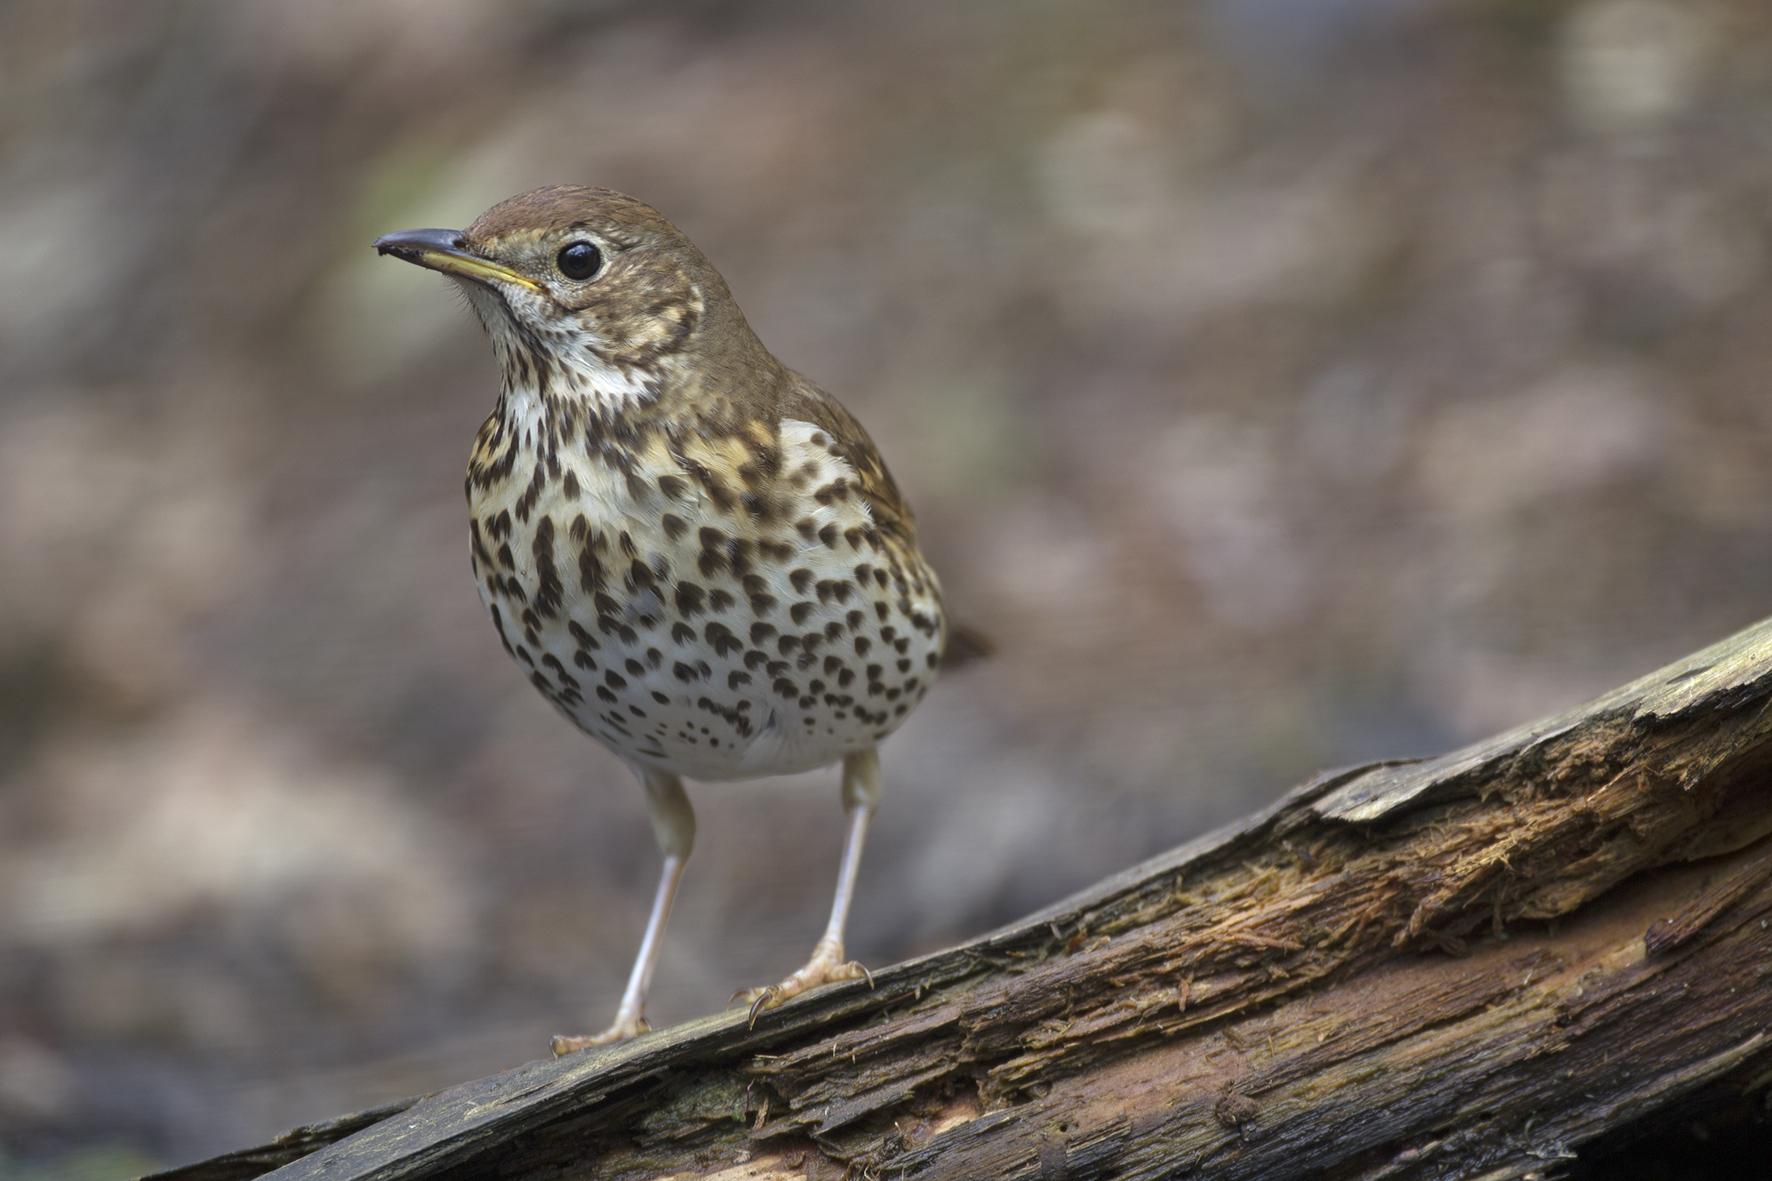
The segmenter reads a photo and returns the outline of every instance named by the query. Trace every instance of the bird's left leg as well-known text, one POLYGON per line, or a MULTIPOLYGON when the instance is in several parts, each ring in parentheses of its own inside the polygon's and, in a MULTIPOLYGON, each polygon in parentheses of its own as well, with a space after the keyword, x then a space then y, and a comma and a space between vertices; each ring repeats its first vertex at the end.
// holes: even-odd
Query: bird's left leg
POLYGON ((877 751, 873 748, 847 756, 843 762, 842 796, 847 824, 836 887, 829 922, 808 963, 778 984, 740 993, 750 1005, 751 1021, 764 1009, 773 1007, 800 993, 826 983, 857 979, 873 980, 865 967, 845 957, 844 936, 867 828, 879 797, 880 773, 877 751))

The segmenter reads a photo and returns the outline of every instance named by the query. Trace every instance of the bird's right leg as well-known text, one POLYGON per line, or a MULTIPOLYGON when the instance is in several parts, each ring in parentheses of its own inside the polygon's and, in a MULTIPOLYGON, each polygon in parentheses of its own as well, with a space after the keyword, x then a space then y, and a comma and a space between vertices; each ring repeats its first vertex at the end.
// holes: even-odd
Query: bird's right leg
POLYGON ((664 859, 661 874, 643 937, 613 1023, 599 1034, 583 1036, 555 1036, 550 1044, 556 1056, 589 1047, 607 1044, 631 1038, 650 1029, 643 1014, 645 1000, 682 873, 694 844, 695 822, 692 808, 680 779, 674 774, 647 770, 639 773, 647 795, 651 823, 664 859))

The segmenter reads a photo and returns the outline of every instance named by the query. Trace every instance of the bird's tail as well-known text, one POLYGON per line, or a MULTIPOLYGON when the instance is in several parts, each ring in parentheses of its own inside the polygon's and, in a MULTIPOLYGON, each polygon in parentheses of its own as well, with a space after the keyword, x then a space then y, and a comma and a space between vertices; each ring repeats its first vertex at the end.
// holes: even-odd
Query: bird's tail
POLYGON ((964 624, 955 624, 950 627, 942 659, 942 669, 952 670, 993 655, 997 646, 980 631, 964 624))

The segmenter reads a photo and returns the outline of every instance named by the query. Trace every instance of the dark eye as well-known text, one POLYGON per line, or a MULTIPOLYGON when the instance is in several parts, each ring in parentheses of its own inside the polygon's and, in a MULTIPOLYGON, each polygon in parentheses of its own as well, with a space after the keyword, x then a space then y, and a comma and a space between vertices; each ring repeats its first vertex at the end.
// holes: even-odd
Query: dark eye
POLYGON ((588 279, 595 274, 601 264, 602 256, 597 246, 587 241, 576 241, 564 247, 557 256, 557 267, 567 279, 580 280, 588 279))

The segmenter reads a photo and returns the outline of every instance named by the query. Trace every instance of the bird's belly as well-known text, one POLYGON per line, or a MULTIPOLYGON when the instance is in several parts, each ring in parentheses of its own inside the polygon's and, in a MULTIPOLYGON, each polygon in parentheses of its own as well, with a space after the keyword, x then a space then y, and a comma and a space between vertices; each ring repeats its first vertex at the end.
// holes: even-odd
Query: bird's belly
POLYGON ((551 482, 522 515, 502 497, 479 497, 474 502, 474 564, 478 589, 506 647, 534 685, 576 724, 631 763, 700 779, 737 779, 812 769, 871 746, 895 729, 925 694, 941 658, 944 626, 936 583, 917 555, 894 552, 857 504, 780 501, 765 524, 666 482, 675 495, 626 498, 633 488, 593 487, 583 471, 571 483, 551 482))

